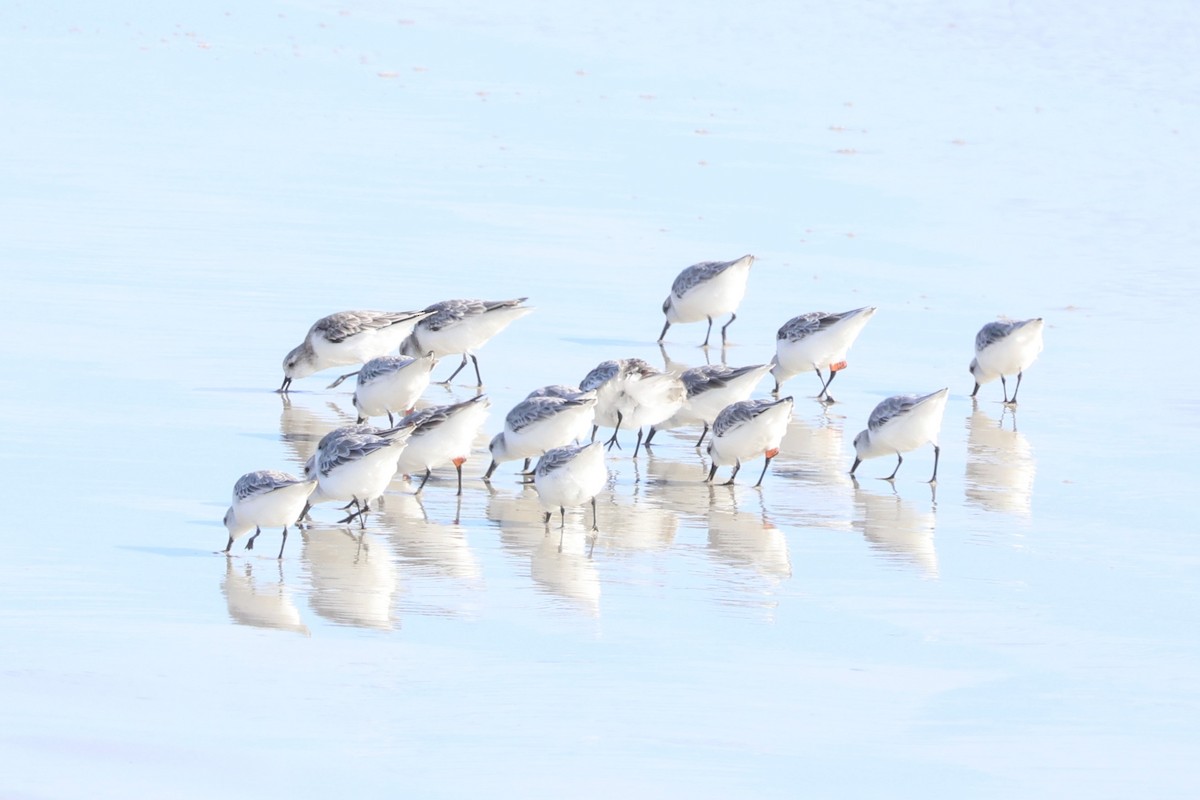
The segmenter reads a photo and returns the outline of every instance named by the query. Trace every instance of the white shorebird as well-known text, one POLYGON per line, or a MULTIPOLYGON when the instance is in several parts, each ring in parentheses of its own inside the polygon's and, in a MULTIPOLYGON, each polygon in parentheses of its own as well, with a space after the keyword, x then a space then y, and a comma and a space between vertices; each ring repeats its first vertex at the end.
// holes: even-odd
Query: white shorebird
MULTIPOLYGON (((358 413, 358 423, 363 423, 370 417, 386 415, 390 426, 394 424, 393 413, 410 414, 415 404, 430 383, 430 374, 437 361, 431 354, 416 359, 406 356, 388 355, 375 358, 368 362, 356 373, 357 380, 352 402, 358 413)), ((348 375, 344 375, 326 388, 334 388, 348 375)))
POLYGON ((750 268, 755 259, 753 255, 746 255, 738 259, 726 262, 702 262, 684 269, 674 280, 671 291, 661 307, 667 320, 657 342, 662 343, 670 326, 675 323, 687 323, 708 320, 708 327, 702 347, 708 345, 714 318, 729 313, 731 319, 721 328, 722 346, 726 344, 726 330, 736 318, 736 310, 744 296, 750 268))
POLYGON ((726 485, 732 484, 741 467, 742 460, 765 454, 765 463, 755 487, 760 486, 772 459, 776 456, 792 415, 793 398, 789 397, 773 400, 744 400, 729 405, 718 414, 712 426, 712 434, 707 451, 713 462, 706 480, 711 483, 718 467, 733 464, 734 468, 726 485))
POLYGON ((710 427, 722 409, 733 403, 748 399, 760 381, 771 369, 771 364, 739 367, 730 367, 723 365, 704 365, 685 370, 680 376, 687 395, 684 404, 670 419, 650 428, 644 443, 648 446, 658 430, 669 429, 690 424, 703 424, 703 432, 695 447, 701 447, 710 427))
POLYGON ((322 318, 311 326, 303 342, 288 353, 283 362, 284 379, 278 392, 286 393, 294 379, 302 378, 330 367, 364 363, 376 357, 395 351, 417 323, 432 315, 431 311, 388 312, 356 310, 339 312, 322 318))
POLYGON ((519 459, 526 460, 522 471, 528 471, 531 458, 540 455, 553 448, 567 445, 579 437, 580 432, 591 427, 595 416, 596 397, 595 393, 581 393, 568 398, 546 396, 528 397, 516 405, 506 416, 504 430, 493 438, 488 446, 493 460, 483 478, 487 481, 501 462, 519 459))
POLYGON ((976 382, 971 397, 975 397, 981 385, 1000 378, 1004 391, 1004 402, 1015 406, 1024 369, 1032 364, 1043 349, 1043 337, 1044 321, 1041 317, 1018 321, 991 322, 983 326, 976 336, 975 345, 976 354, 969 368, 976 382), (1016 373, 1017 383, 1012 399, 1008 398, 1005 376, 1016 373))
POLYGON ((580 390, 597 392, 593 438, 597 427, 610 427, 614 429, 613 436, 604 443, 609 447, 619 446, 618 435, 622 425, 639 430, 633 458, 637 457, 643 438, 643 427, 655 425, 669 418, 678 411, 686 399, 686 389, 678 376, 660 372, 639 358, 604 361, 587 374, 580 384, 580 390))
POLYGON ((484 422, 491 402, 485 395, 479 395, 464 402, 421 409, 405 417, 397 423, 397 427, 410 429, 412 433, 399 459, 398 470, 403 473, 412 475, 424 469, 424 476, 415 493, 420 493, 429 479, 433 468, 453 463, 458 475, 458 495, 462 495, 462 465, 470 455, 473 442, 484 422))
POLYGON ((565 527, 565 509, 590 502, 593 510, 592 531, 597 531, 595 498, 602 491, 608 480, 603 447, 599 442, 595 442, 585 445, 569 445, 549 450, 539 459, 534 472, 534 481, 541 507, 545 510, 544 523, 548 524, 553 510, 557 508, 560 512, 560 548, 562 531, 565 527))
POLYGON ((314 473, 319 485, 310 500, 311 504, 334 501, 349 501, 358 505, 358 509, 340 522, 348 522, 357 517, 365 528, 364 516, 370 509, 370 502, 382 495, 397 471, 397 461, 405 449, 412 430, 399 427, 376 433, 361 430, 368 426, 349 426, 331 432, 324 437, 306 467, 306 474, 314 473))
POLYGON ((863 460, 888 455, 894 453, 898 459, 895 471, 884 480, 893 480, 903 460, 902 454, 928 443, 933 444, 935 456, 933 474, 929 482, 936 482, 940 450, 938 439, 948 395, 948 387, 926 395, 900 395, 889 397, 878 404, 870 415, 867 428, 859 433, 853 441, 856 457, 850 471, 851 477, 863 460))
POLYGON ((224 523, 230 537, 224 552, 228 553, 235 540, 254 530, 254 535, 247 541, 246 548, 251 550, 263 527, 282 527, 283 541, 278 556, 281 560, 289 526, 297 523, 305 508, 308 498, 317 486, 315 481, 272 470, 261 470, 245 474, 238 479, 233 489, 232 502, 224 517, 224 523))
POLYGON ((802 372, 815 371, 822 383, 822 390, 817 397, 831 403, 833 399, 828 393, 828 388, 837 373, 846 367, 846 358, 848 351, 866 324, 876 311, 876 307, 864 307, 840 313, 813 312, 796 316, 783 325, 777 333, 777 351, 772 363, 772 371, 776 382, 774 390, 776 394, 787 379, 802 372), (829 369, 828 380, 822 374, 823 369, 829 369))
POLYGON ((477 386, 483 386, 475 351, 514 321, 530 313, 534 308, 522 305, 527 298, 509 300, 489 301, 469 299, 453 299, 432 304, 425 309, 429 316, 417 323, 412 332, 400 345, 400 353, 416 356, 432 353, 437 359, 447 355, 462 354, 462 362, 444 383, 450 383, 466 365, 468 358, 473 362, 477 378, 477 386))

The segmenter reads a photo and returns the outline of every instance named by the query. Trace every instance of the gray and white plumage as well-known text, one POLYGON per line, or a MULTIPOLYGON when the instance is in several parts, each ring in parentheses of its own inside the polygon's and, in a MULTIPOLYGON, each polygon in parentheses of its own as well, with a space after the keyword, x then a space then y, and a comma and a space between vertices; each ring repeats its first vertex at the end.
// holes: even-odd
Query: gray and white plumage
POLYGON ((1015 405, 1024 371, 1034 362, 1043 349, 1044 320, 1040 317, 1026 320, 988 322, 978 332, 975 339, 975 357, 969 365, 969 370, 976 381, 971 396, 975 397, 981 386, 1000 377, 1004 390, 1004 403, 1015 405), (1017 385, 1011 400, 1007 396, 1006 375, 1017 374, 1017 385))
POLYGON ((546 511, 545 522, 549 522, 550 512, 557 508, 561 514, 560 543, 561 548, 561 530, 565 529, 565 509, 591 502, 593 512, 592 531, 596 530, 595 498, 607 484, 608 476, 603 447, 600 443, 594 442, 586 445, 569 445, 549 450, 540 458, 534 471, 534 483, 538 493, 539 503, 546 511))
POLYGON ((612 427, 614 434, 606 443, 610 448, 616 444, 621 426, 639 429, 634 458, 639 451, 643 437, 642 427, 655 425, 671 417, 683 404, 686 398, 686 390, 678 376, 660 372, 640 358, 603 361, 590 371, 580 383, 581 390, 596 391, 595 426, 612 427))
POLYGON ((771 368, 769 364, 734 367, 717 364, 697 366, 684 371, 679 375, 687 394, 684 404, 672 417, 652 428, 646 439, 647 445, 658 430, 669 429, 690 424, 703 424, 704 430, 696 446, 700 447, 712 423, 723 408, 731 404, 749 398, 757 385, 771 368))
POLYGON ((432 353, 437 359, 447 355, 462 354, 462 362, 446 382, 452 380, 465 365, 470 357, 475 367, 478 385, 483 386, 474 352, 514 321, 534 310, 524 304, 527 298, 508 300, 489 301, 473 299, 451 299, 432 304, 425 309, 429 316, 419 322, 400 346, 401 353, 414 356, 432 353))
POLYGON ((374 358, 396 350, 417 323, 432 314, 428 311, 413 311, 395 312, 364 310, 352 310, 331 314, 316 321, 309 329, 302 343, 289 352, 283 361, 284 379, 280 392, 286 392, 292 381, 333 366, 364 363, 374 358))
POLYGON ((811 312, 798 315, 787 321, 779 328, 776 338, 776 354, 772 362, 772 370, 776 383, 774 392, 778 392, 783 383, 791 377, 802 372, 815 371, 823 384, 818 398, 833 402, 828 395, 828 387, 838 372, 845 368, 848 351, 876 311, 876 307, 863 307, 843 312, 811 312), (827 368, 830 373, 827 380, 821 372, 827 368))
POLYGON ((726 344, 726 330, 736 317, 736 310, 744 295, 750 268, 754 261, 753 255, 746 255, 738 259, 724 262, 714 261, 697 263, 684 269, 673 281, 671 292, 663 303, 662 310, 666 320, 658 341, 662 342, 671 324, 708 320, 708 329, 702 346, 707 346, 711 333, 713 318, 729 313, 731 317, 722 329, 722 345, 726 344))
POLYGON ((765 455, 765 463, 756 486, 760 485, 772 459, 776 456, 790 420, 794 403, 790 396, 775 400, 759 399, 734 402, 723 409, 712 423, 712 435, 707 450, 712 460, 708 481, 712 480, 719 466, 734 464, 734 469, 727 483, 733 483, 743 461, 761 455, 765 455))
POLYGON ((411 410, 430 383, 430 374, 437 360, 428 354, 418 358, 396 355, 381 356, 367 362, 358 373, 352 402, 358 412, 360 421, 375 416, 387 415, 390 424, 394 423, 393 412, 406 413, 411 410))
POLYGON ((224 552, 228 553, 234 541, 254 529, 254 534, 247 543, 246 548, 251 549, 262 527, 272 528, 277 527, 283 529, 283 541, 279 553, 281 559, 286 540, 288 527, 296 523, 302 513, 307 500, 316 487, 316 482, 307 478, 300 478, 275 470, 260 470, 244 474, 235 483, 232 494, 232 502, 225 515, 224 521, 229 538, 224 552))
POLYGON ((399 471, 409 474, 424 471, 425 475, 416 492, 422 491, 433 469, 451 463, 458 473, 458 490, 461 495, 462 465, 471 454, 474 439, 483 425, 491 403, 486 395, 479 395, 463 402, 420 409, 406 416, 397 423, 397 427, 409 429, 412 433, 398 463, 399 471))
POLYGON ((850 474, 852 475, 863 460, 893 454, 898 458, 896 468, 887 480, 894 478, 903 460, 902 454, 928 443, 933 445, 935 456, 932 482, 936 480, 940 449, 938 439, 948 395, 948 388, 923 395, 908 394, 891 396, 878 403, 869 416, 867 427, 856 436, 853 443, 856 455, 850 474))
POLYGON ((506 416, 504 429, 491 440, 489 447, 493 461, 483 478, 488 479, 500 463, 511 460, 538 456, 550 449, 566 445, 586 434, 592 426, 597 399, 594 391, 569 397, 538 396, 526 398, 512 408, 506 416))

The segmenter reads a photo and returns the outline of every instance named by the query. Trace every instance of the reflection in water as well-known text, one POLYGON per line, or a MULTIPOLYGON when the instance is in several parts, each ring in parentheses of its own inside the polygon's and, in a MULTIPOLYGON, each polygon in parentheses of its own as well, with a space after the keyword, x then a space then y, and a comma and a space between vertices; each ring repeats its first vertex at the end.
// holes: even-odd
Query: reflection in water
MULTIPOLYGON (((537 586, 550 594, 568 601, 593 616, 598 616, 600 591, 599 576, 592 558, 594 545, 590 529, 591 509, 587 506, 568 510, 565 529, 562 533, 560 551, 560 531, 557 514, 552 525, 545 524, 536 491, 526 485, 516 494, 491 489, 486 509, 487 518, 499 524, 501 546, 507 550, 530 559, 530 576, 537 586)), ((602 515, 600 541, 606 536, 602 515)), ((598 501, 598 508, 605 501, 602 496, 598 501)))
POLYGON ((560 543, 559 530, 543 528, 542 537, 531 554, 531 577, 538 587, 555 596, 564 599, 595 617, 599 617, 600 585, 599 575, 590 553, 590 533, 567 530, 560 543))
POLYGON ((315 450, 318 442, 324 435, 335 428, 355 423, 356 416, 345 413, 332 401, 313 399, 311 407, 287 395, 282 393, 282 409, 280 417, 280 432, 282 440, 290 451, 290 461, 297 466, 302 466, 315 450))
POLYGON ((674 540, 678 527, 678 515, 673 511, 663 507, 657 496, 658 491, 645 492, 640 483, 635 485, 633 495, 626 497, 614 491, 600 497, 597 507, 600 533, 597 544, 607 552, 617 549, 624 550, 655 550, 668 548, 674 540))
MULTIPOLYGON (((466 528, 456 523, 448 524, 431 521, 426 514, 421 496, 409 494, 389 494, 380 510, 379 523, 388 533, 391 542, 403 566, 411 567, 419 571, 471 582, 479 581, 481 574, 480 564, 466 539, 466 528)), ((460 497, 456 507, 462 506, 460 497)))
POLYGON ((1028 517, 1030 513, 1036 464, 1031 446, 1026 438, 1016 430, 1016 411, 1006 408, 998 421, 981 411, 977 403, 967 422, 966 498, 968 502, 988 510, 1028 517), (1010 413, 1012 417, 1012 429, 1006 431, 1004 419, 1010 413))
POLYGON ((934 490, 931 486, 931 499, 927 510, 915 502, 903 500, 897 493, 882 495, 869 492, 856 485, 854 493, 854 515, 853 526, 862 533, 873 549, 883 552, 894 560, 919 566, 927 577, 938 577, 937 555, 934 544, 935 514, 934 490))
POLYGON ((310 605, 316 613, 336 623, 385 630, 397 627, 393 601, 398 589, 398 575, 392 554, 382 539, 369 532, 351 532, 349 528, 332 526, 306 529, 303 533, 302 561, 307 568, 311 583, 310 605))
POLYGON ((773 584, 791 578, 792 572, 787 541, 783 532, 769 520, 765 508, 758 512, 740 511, 732 503, 721 498, 721 494, 733 495, 732 487, 720 487, 729 491, 714 490, 714 501, 708 513, 708 544, 710 554, 716 559, 730 566, 743 570, 752 570, 758 575, 770 579, 773 584))
POLYGON ((220 587, 226 599, 230 615, 236 624, 298 632, 309 636, 309 628, 304 625, 284 583, 281 562, 268 570, 273 573, 277 571, 278 577, 258 585, 254 582, 252 561, 244 561, 244 571, 235 568, 235 558, 227 558, 225 575, 220 587))
POLYGON ((798 415, 793 416, 780 447, 780 457, 790 463, 779 469, 780 474, 797 478, 803 482, 831 486, 848 486, 853 482, 848 473, 850 458, 843 450, 843 435, 845 416, 831 414, 826 407, 821 413, 810 416, 806 419, 798 415))

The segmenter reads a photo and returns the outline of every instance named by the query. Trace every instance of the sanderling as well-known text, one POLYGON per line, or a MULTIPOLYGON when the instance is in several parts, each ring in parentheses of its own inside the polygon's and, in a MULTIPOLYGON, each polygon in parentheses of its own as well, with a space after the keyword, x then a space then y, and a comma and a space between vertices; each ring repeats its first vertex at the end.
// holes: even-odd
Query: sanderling
POLYGON ((1005 403, 1015 405, 1024 369, 1028 368, 1042 351, 1044 322, 1042 317, 1018 321, 991 322, 983 326, 975 338, 975 357, 970 364, 969 369, 976 382, 971 397, 975 397, 981 385, 992 381, 999 377, 1002 383, 1005 403), (1011 400, 1007 396, 1005 374, 1017 374, 1017 384, 1011 400))
POLYGON ((771 461, 777 454, 792 414, 793 399, 791 396, 775 400, 745 400, 736 402, 723 409, 716 417, 712 427, 712 437, 709 442, 708 453, 713 461, 706 481, 712 482, 718 467, 733 464, 734 468, 726 484, 732 484, 740 469, 742 460, 755 457, 760 454, 765 455, 765 464, 755 487, 760 486, 771 461))
POLYGON ((933 444, 935 456, 933 474, 929 482, 935 482, 940 454, 938 439, 948 395, 948 387, 926 395, 897 395, 885 399, 874 408, 868 420, 868 428, 860 432, 853 441, 856 457, 850 471, 851 476, 863 460, 896 453, 898 460, 895 470, 885 480, 893 480, 902 462, 902 454, 928 443, 933 444))
POLYGON ((565 508, 577 506, 590 502, 593 510, 592 531, 597 531, 595 498, 602 491, 608 480, 603 447, 600 443, 595 442, 585 445, 569 445, 548 450, 539 460, 534 471, 534 483, 537 490, 540 504, 545 511, 543 522, 548 524, 553 509, 560 509, 560 547, 561 543, 561 532, 565 527, 565 508))
POLYGON ((640 358, 604 361, 591 371, 580 383, 581 390, 597 392, 593 437, 597 427, 610 427, 614 429, 613 436, 604 443, 609 447, 620 444, 617 439, 622 425, 638 429, 638 436, 633 457, 637 457, 643 438, 642 426, 651 426, 662 422, 678 411, 685 401, 687 392, 680 378, 672 374, 660 372, 640 358))
POLYGON ((684 269, 674 280, 671 291, 662 307, 666 320, 658 341, 662 342, 671 324, 696 322, 707 319, 708 327, 702 346, 708 346, 714 317, 729 313, 731 319, 721 328, 722 346, 726 345, 726 330, 736 317, 736 310, 744 296, 750 268, 755 259, 753 255, 746 255, 738 259, 726 262, 702 262, 684 269))
POLYGON ((247 541, 246 549, 252 549, 255 541, 261 532, 261 527, 282 527, 283 539, 278 558, 282 558, 289 526, 297 523, 306 505, 307 500, 317 486, 315 481, 272 470, 260 470, 245 474, 238 479, 233 489, 232 502, 224 517, 224 523, 229 535, 227 546, 223 552, 228 553, 234 541, 253 529, 256 533, 247 541))
POLYGON ((421 409, 401 419, 396 426, 411 429, 412 435, 399 459, 398 468, 401 473, 413 474, 424 469, 424 476, 415 493, 420 493, 429 479, 433 468, 452 463, 458 474, 458 494, 462 495, 462 465, 470 454, 473 441, 483 424, 491 401, 484 395, 479 395, 464 402, 421 409))
MULTIPOLYGON (((390 426, 394 424, 393 412, 404 414, 411 413, 415 404, 430 383, 430 374, 437 361, 432 355, 415 358, 404 356, 389 355, 375 358, 368 362, 356 373, 358 381, 351 401, 358 413, 358 422, 363 424, 369 417, 386 415, 390 426)), ((343 376, 328 387, 333 388, 347 375, 343 376)))
POLYGON ((721 410, 733 403, 748 399, 756 386, 771 369, 771 364, 732 368, 724 365, 704 365, 685 370, 680 376, 687 394, 684 404, 670 419, 650 428, 644 444, 649 445, 657 431, 692 424, 703 424, 702 434, 696 445, 697 449, 701 446, 713 422, 721 410))
POLYGON ((482 346, 511 323, 534 309, 523 305, 527 297, 512 300, 492 301, 457 299, 444 301, 430 305, 424 310, 431 315, 417 324, 410 335, 400 344, 400 352, 407 355, 421 355, 431 352, 438 358, 448 355, 462 354, 462 362, 444 383, 449 383, 466 365, 469 356, 475 368, 478 386, 482 386, 477 359, 473 351, 482 346))
POLYGON ((311 503, 334 501, 352 501, 358 504, 358 509, 340 522, 348 522, 357 517, 365 528, 364 516, 370 509, 370 502, 382 495, 397 471, 397 461, 406 448, 412 430, 398 427, 377 434, 344 429, 332 432, 324 437, 306 468, 306 475, 311 469, 319 482, 311 503))
POLYGON ((773 391, 777 394, 783 382, 800 372, 815 371, 822 383, 822 391, 817 397, 831 403, 833 399, 826 391, 839 370, 845 369, 847 352, 877 309, 873 307, 864 307, 840 313, 812 312, 794 317, 782 326, 777 333, 777 353, 771 364, 776 383, 773 391), (827 380, 821 373, 826 367, 830 372, 827 380))
POLYGON ((283 362, 284 379, 278 392, 287 392, 292 381, 334 366, 364 363, 374 358, 396 350, 403 339, 411 333, 416 323, 432 315, 432 311, 383 312, 358 310, 340 312, 324 317, 313 324, 301 344, 288 353, 283 362))
POLYGON ((524 458, 523 471, 528 471, 531 458, 542 454, 551 449, 571 443, 582 430, 590 427, 595 416, 596 394, 586 393, 570 398, 543 396, 527 398, 516 405, 506 416, 504 430, 493 438, 488 446, 493 460, 483 478, 487 481, 501 462, 524 458))

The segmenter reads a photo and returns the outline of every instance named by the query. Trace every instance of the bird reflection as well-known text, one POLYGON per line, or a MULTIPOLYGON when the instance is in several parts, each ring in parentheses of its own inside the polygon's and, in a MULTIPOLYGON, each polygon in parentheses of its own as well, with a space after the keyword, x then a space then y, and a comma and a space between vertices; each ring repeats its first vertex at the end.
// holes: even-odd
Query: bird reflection
POLYGON ((278 578, 255 584, 252 561, 245 561, 243 570, 237 569, 234 558, 226 558, 226 571, 220 587, 226 599, 230 616, 236 624, 292 631, 309 635, 309 629, 302 621, 283 580, 282 563, 277 563, 274 568, 266 568, 271 572, 278 570, 278 578))
MULTIPOLYGON (((481 576, 480 564, 466 539, 466 528, 456 522, 448 524, 429 520, 421 495, 393 494, 387 497, 379 521, 389 538, 402 565, 418 571, 470 582, 478 581, 481 576)), ((456 503, 461 505, 461 496, 456 503)))
POLYGON ((843 429, 845 417, 832 413, 826 408, 820 413, 805 418, 799 415, 793 416, 780 446, 780 456, 793 464, 779 473, 796 478, 806 483, 828 486, 846 486, 852 483, 847 471, 847 458, 843 451, 843 429))
POLYGON ((1031 446, 1025 436, 1016 430, 1016 411, 1012 409, 1003 410, 999 420, 992 418, 976 405, 967 422, 966 498, 968 502, 985 509, 1026 517, 1030 514, 1036 463, 1031 446), (1005 416, 1012 416, 1011 429, 1005 429, 1005 416))
POLYGON ((313 453, 319 440, 327 433, 337 427, 355 423, 356 415, 344 413, 334 402, 328 400, 314 401, 311 406, 295 400, 288 394, 281 394, 282 402, 282 409, 280 417, 280 437, 290 451, 290 459, 293 464, 302 466, 313 453))
POLYGON ((678 515, 641 491, 641 484, 637 484, 631 497, 613 490, 597 506, 600 533, 597 542, 604 550, 654 550, 667 548, 673 543, 678 527, 678 515))
POLYGON ((301 560, 307 567, 311 583, 310 605, 317 614, 336 623, 383 630, 390 630, 398 626, 393 610, 399 582, 393 555, 383 540, 370 532, 352 532, 346 527, 320 527, 304 530, 301 560))
POLYGON ((560 544, 559 532, 543 528, 543 536, 532 551, 530 575, 537 587, 552 595, 565 600, 594 617, 599 617, 600 589, 599 575, 591 555, 590 537, 581 534, 564 536, 560 544))
POLYGON ((934 544, 935 518, 934 488, 930 487, 931 495, 929 505, 925 507, 915 501, 904 500, 897 493, 877 494, 864 490, 855 482, 853 527, 862 533, 872 548, 881 552, 891 560, 918 566, 927 577, 938 577, 937 555, 934 544))
POLYGON ((765 508, 758 511, 738 510, 736 504, 720 496, 727 494, 733 496, 732 487, 714 487, 714 498, 708 514, 708 552, 717 560, 740 570, 749 570, 776 583, 791 578, 792 572, 786 535, 768 518, 765 508))

